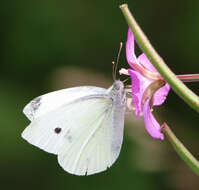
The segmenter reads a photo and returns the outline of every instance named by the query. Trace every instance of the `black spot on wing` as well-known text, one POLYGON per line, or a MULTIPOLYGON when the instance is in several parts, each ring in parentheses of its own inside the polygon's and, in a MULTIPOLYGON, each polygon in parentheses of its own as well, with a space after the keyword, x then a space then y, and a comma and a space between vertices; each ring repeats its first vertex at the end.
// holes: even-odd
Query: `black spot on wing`
POLYGON ((61 128, 58 127, 54 129, 55 133, 59 134, 61 132, 61 128))
POLYGON ((67 139, 70 144, 72 141, 72 136, 68 136, 67 139))
POLYGON ((66 138, 68 142, 71 143, 73 139, 72 138, 71 134, 70 133, 70 129, 69 129, 64 136, 65 140, 66 138))
POLYGON ((32 121, 34 118, 35 112, 37 111, 41 104, 41 97, 38 97, 34 99, 24 108, 24 112, 27 117, 32 121))
POLYGON ((35 98, 33 101, 32 99, 31 106, 34 112, 40 107, 41 103, 41 97, 39 97, 35 98))

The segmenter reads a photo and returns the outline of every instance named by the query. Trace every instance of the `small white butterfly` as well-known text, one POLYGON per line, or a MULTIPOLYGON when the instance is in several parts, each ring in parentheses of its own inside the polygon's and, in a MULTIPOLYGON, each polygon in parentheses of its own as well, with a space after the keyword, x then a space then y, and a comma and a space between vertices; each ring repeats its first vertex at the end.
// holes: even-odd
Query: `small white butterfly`
POLYGON ((123 82, 116 80, 110 88, 106 89, 97 87, 89 86, 76 87, 57 91, 41 96, 31 101, 24 109, 24 113, 32 123, 22 132, 22 137, 30 143, 50 153, 58 155, 58 161, 62 168, 68 172, 77 175, 91 175, 105 170, 115 162, 119 155, 122 144, 123 138, 124 118, 126 106, 126 91, 125 93, 123 82))

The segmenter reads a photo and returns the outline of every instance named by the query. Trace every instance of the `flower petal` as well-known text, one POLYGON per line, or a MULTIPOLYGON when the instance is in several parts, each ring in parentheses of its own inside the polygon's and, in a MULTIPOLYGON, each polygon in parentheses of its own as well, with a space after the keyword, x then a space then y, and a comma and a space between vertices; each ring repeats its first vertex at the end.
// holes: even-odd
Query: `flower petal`
POLYGON ((169 83, 168 85, 167 82, 165 85, 156 92, 155 92, 154 96, 154 100, 153 104, 154 106, 161 105, 165 101, 170 89, 169 83))
POLYGON ((128 33, 126 45, 126 58, 128 63, 132 68, 132 64, 130 63, 136 63, 137 61, 137 60, 134 50, 134 36, 131 29, 129 27, 128 32, 128 33))
POLYGON ((139 63, 140 63, 149 70, 153 72, 157 72, 156 68, 155 68, 148 58, 143 52, 138 58, 139 63))
POLYGON ((157 138, 163 140, 164 138, 163 132, 162 134, 161 132, 161 128, 159 124, 154 117, 151 111, 150 106, 150 101, 151 99, 149 98, 144 105, 143 110, 144 118, 145 126, 147 131, 153 138, 157 138))
MULTIPOLYGON (((161 88, 155 93, 154 97, 154 101, 153 105, 158 106, 156 105, 161 105, 166 99, 167 96, 170 89, 170 86, 167 84, 161 88)), ((154 67, 148 58, 143 52, 138 58, 138 61, 149 70, 153 72, 157 72, 156 68, 154 67)))
POLYGON ((149 80, 142 75, 138 72, 131 69, 128 70, 128 71, 130 75, 132 83, 132 97, 135 109, 136 109, 136 114, 138 118, 140 116, 142 112, 141 103, 142 97, 145 90, 152 81, 150 80, 149 80))

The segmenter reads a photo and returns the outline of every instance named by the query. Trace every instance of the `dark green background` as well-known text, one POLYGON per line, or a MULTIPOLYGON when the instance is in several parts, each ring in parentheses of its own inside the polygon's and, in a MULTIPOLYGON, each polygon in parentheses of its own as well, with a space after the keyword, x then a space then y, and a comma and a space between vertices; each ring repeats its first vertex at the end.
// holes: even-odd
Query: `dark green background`
MULTIPOLYGON (((167 140, 163 141, 153 139, 145 132, 142 119, 139 123, 139 127, 135 126, 137 121, 127 122, 123 147, 119 159, 108 171, 93 176, 83 177, 74 176, 66 172, 59 167, 56 157, 30 145, 21 138, 21 133, 29 122, 22 113, 22 109, 31 99, 45 93, 62 88, 85 84, 92 85, 100 85, 107 87, 112 84, 111 79, 112 74, 111 61, 116 58, 120 41, 125 42, 128 28, 119 7, 125 1, 109 0, 94 1, 90 0, 69 1, 65 0, 20 0, 16 1, 2 0, 0 4, 0 16, 1 20, 0 37, 0 148, 0 189, 7 189, 78 189, 109 190, 113 189, 150 190, 194 190, 199 189, 199 183, 197 177, 176 154, 167 140), (152 168, 151 161, 154 165, 152 168)), ((141 0, 128 0, 128 4, 137 20, 155 47, 166 62, 176 74, 186 74, 199 72, 199 34, 199 1, 175 0, 171 1, 141 0)), ((199 121, 198 114, 190 108, 176 95, 171 91, 164 106, 155 108, 155 115, 160 122, 166 121, 177 135, 194 154, 199 159, 198 149, 199 143, 198 125, 199 121)), ((127 67, 124 48, 120 60, 119 67, 127 67)), ((198 83, 189 84, 187 85, 198 94, 198 83)), ((134 113, 130 113, 130 117, 134 118, 134 113)))

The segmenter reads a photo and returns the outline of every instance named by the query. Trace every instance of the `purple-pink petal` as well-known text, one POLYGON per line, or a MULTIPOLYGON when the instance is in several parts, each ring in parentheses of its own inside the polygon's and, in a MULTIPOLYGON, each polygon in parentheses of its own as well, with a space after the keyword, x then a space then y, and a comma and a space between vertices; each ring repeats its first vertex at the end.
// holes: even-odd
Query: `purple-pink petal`
POLYGON ((132 98, 137 117, 141 116, 140 115, 141 110, 139 105, 141 104, 139 103, 140 101, 138 97, 140 96, 138 96, 140 89, 140 82, 138 78, 134 72, 134 71, 129 69, 128 71, 131 77, 132 85, 132 98))
POLYGON ((154 100, 153 105, 156 106, 161 105, 165 101, 170 89, 170 88, 169 84, 166 83, 165 85, 156 92, 155 92, 154 96, 154 100))
MULTIPOLYGON (((166 85, 159 89, 154 95, 154 101, 153 105, 155 106, 160 105, 165 101, 167 96, 170 89, 170 87, 167 83, 166 85)), ((149 70, 153 72, 157 72, 157 71, 150 61, 144 53, 143 53, 138 57, 138 61, 143 65, 149 70)))
POLYGON ((126 55, 127 61, 132 68, 132 64, 130 63, 136 63, 137 59, 134 51, 134 36, 131 29, 129 27, 128 32, 128 33, 126 45, 126 55))
POLYGON ((151 111, 150 107, 149 103, 150 105, 150 99, 148 99, 145 103, 143 109, 143 113, 145 125, 147 131, 153 138, 157 138, 163 140, 164 138, 163 132, 162 134, 161 132, 161 128, 159 124, 154 117, 151 111))
POLYGON ((139 63, 140 63, 150 71, 155 72, 157 72, 156 68, 155 68, 148 58, 143 52, 138 58, 139 63))
POLYGON ((130 75, 132 83, 132 97, 134 106, 136 110, 136 114, 138 118, 142 112, 141 103, 142 97, 144 92, 148 85, 150 85, 151 81, 146 78, 138 72, 134 70, 130 69, 128 71, 130 75))

